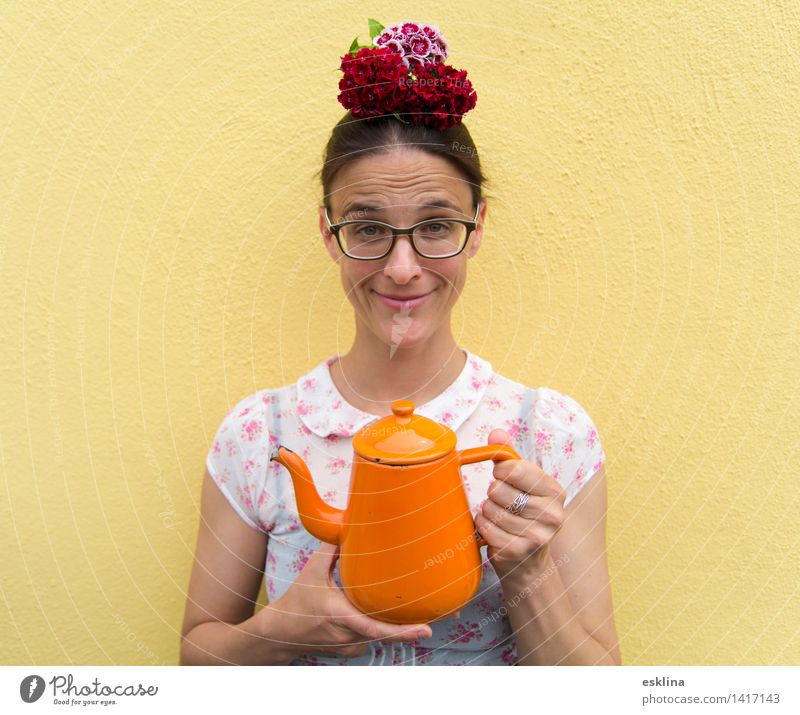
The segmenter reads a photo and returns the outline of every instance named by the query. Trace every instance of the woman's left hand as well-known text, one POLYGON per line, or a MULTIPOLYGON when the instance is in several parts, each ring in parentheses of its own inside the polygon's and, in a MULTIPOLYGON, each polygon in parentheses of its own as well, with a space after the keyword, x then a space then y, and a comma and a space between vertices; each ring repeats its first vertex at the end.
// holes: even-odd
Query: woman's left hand
MULTIPOLYGON (((550 543, 563 524, 565 492, 555 478, 547 474, 537 465, 526 459, 496 461, 493 471, 494 479, 487 491, 487 497, 474 520, 479 533, 488 544, 487 555, 499 578, 525 581, 528 576, 543 569, 549 556, 550 543), (526 492, 530 495, 520 515, 510 513, 509 508, 517 497, 526 492)), ((515 446, 510 436, 503 429, 494 429, 489 436, 488 443, 515 446)))

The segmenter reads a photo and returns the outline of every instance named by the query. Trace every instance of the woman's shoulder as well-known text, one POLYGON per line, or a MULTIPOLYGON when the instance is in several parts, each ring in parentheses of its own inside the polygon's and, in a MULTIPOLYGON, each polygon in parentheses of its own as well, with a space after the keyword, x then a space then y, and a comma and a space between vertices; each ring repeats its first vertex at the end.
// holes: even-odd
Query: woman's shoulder
POLYGON ((549 386, 532 387, 498 373, 494 372, 491 380, 492 392, 495 397, 503 398, 512 403, 516 402, 524 404, 531 412, 531 416, 549 418, 557 413, 565 418, 568 423, 573 423, 580 414, 585 411, 582 405, 570 395, 549 386))
POLYGON ((253 411, 270 409, 295 399, 298 383, 306 376, 302 376, 285 384, 278 386, 260 388, 239 398, 228 411, 227 415, 246 415, 253 411))
POLYGON ((212 478, 235 509, 249 526, 263 530, 270 530, 275 521, 275 511, 277 507, 276 480, 267 480, 266 475, 270 464, 269 455, 276 442, 286 411, 284 401, 289 393, 289 385, 278 388, 263 388, 250 393, 236 401, 219 422, 206 457, 206 468, 212 478))
POLYGON ((285 388, 262 388, 239 398, 228 410, 223 417, 228 418, 240 418, 251 417, 257 414, 262 414, 274 405, 279 403, 285 388))
POLYGON ((489 383, 491 397, 502 400, 507 404, 522 403, 526 407, 536 411, 536 414, 550 413, 557 408, 564 410, 574 409, 578 404, 577 400, 564 393, 559 391, 554 388, 543 385, 536 387, 531 386, 505 376, 495 371, 489 383))
POLYGON ((270 431, 271 424, 277 419, 281 419, 289 403, 294 397, 294 384, 284 386, 259 389, 239 398, 223 415, 217 426, 217 438, 224 436, 235 437, 242 441, 248 442, 254 441, 259 434, 270 431))
POLYGON ((525 433, 529 452, 542 468, 557 479, 567 491, 566 505, 590 478, 599 470, 606 458, 597 427, 589 412, 579 401, 569 394, 549 386, 531 387, 494 373, 494 390, 489 399, 497 404, 517 412, 517 420, 508 421, 515 431, 525 433))

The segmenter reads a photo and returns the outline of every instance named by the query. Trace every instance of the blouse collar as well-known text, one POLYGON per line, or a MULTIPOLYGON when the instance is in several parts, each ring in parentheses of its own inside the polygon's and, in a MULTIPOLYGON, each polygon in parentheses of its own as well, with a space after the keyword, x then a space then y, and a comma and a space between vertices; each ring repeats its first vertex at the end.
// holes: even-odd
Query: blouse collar
MULTIPOLYGON (((339 356, 335 355, 326 359, 296 382, 297 414, 304 425, 317 436, 326 437, 333 435, 344 437, 354 436, 362 427, 374 420, 379 419, 378 415, 365 412, 347 402, 341 394, 332 379, 329 367, 339 356)), ((464 367, 456 379, 441 393, 425 404, 415 406, 415 412, 446 425, 455 432, 477 408, 487 387, 493 381, 493 370, 491 364, 465 348, 461 348, 467 357, 464 367)))

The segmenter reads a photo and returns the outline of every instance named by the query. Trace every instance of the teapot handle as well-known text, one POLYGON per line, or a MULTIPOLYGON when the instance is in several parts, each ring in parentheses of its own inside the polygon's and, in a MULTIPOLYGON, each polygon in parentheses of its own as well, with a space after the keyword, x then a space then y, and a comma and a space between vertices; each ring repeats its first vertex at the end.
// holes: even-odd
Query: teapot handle
MULTIPOLYGON (((511 447, 507 445, 487 445, 460 451, 457 454, 459 466, 491 459, 495 462, 512 459, 521 459, 520 455, 511 447)), ((479 548, 487 545, 485 539, 480 535, 476 529, 474 533, 479 548)))

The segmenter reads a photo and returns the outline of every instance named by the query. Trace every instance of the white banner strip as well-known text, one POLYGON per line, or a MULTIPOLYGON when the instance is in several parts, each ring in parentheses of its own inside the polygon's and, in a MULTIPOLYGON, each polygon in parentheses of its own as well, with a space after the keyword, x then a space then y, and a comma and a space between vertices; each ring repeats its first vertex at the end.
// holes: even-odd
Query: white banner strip
POLYGON ((453 714, 453 707, 464 708, 469 715, 480 713, 559 713, 572 712, 611 713, 683 711, 687 712, 800 713, 800 666, 743 666, 501 667, 473 672, 477 667, 432 667, 367 669, 363 667, 322 668, 279 666, 268 667, 242 666, 217 667, 97 666, 0 666, 0 713, 35 713, 87 711, 169 713, 200 712, 247 713, 302 712, 315 707, 321 715, 373 713, 383 715, 416 712, 453 714))

